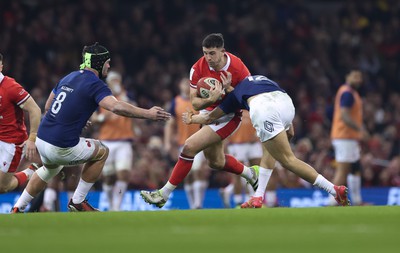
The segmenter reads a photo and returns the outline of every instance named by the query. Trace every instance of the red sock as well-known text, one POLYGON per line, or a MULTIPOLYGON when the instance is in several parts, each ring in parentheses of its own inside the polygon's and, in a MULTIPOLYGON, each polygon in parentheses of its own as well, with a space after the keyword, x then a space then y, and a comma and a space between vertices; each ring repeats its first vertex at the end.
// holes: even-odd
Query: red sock
POLYGON ((18 182, 18 186, 16 187, 20 187, 20 186, 25 184, 27 182, 28 178, 28 176, 23 172, 18 172, 14 174, 14 178, 15 176, 18 182))
POLYGON ((170 183, 177 186, 177 185, 181 183, 190 171, 193 163, 194 157, 187 156, 181 153, 177 162, 174 167, 170 177, 169 180, 170 183))
POLYGON ((239 175, 242 174, 242 173, 244 169, 244 165, 235 158, 232 156, 227 154, 225 157, 226 162, 225 163, 224 170, 231 173, 239 175))

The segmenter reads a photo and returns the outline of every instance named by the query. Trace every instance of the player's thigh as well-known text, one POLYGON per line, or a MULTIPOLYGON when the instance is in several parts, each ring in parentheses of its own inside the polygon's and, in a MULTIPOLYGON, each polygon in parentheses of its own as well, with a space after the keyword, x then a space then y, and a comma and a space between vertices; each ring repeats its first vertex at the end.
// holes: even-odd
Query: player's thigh
POLYGON ((22 157, 23 149, 21 146, 16 145, 12 143, 8 143, 1 141, 0 142, 0 171, 4 172, 5 173, 12 173, 16 172, 17 169, 22 157))
POLYGON ((42 160, 46 167, 50 168, 53 166, 61 165, 66 166, 72 166, 86 163, 95 159, 100 159, 99 151, 102 145, 99 141, 92 139, 80 138, 79 143, 73 147, 67 148, 61 148, 53 145, 42 140, 38 138, 36 141, 36 144, 42 160))
POLYGON ((217 143, 221 142, 221 139, 219 135, 215 132, 208 126, 203 126, 200 130, 195 133, 186 140, 184 146, 183 151, 185 154, 189 154, 194 155, 203 150, 217 143))

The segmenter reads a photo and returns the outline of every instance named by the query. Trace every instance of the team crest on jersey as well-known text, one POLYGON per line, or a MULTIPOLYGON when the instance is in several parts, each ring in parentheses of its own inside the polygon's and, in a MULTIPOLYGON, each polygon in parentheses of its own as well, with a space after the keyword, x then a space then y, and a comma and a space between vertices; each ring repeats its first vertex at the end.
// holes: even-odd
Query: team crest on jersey
POLYGON ((271 123, 272 122, 266 121, 264 123, 264 129, 269 132, 273 132, 274 130, 273 124, 271 123))

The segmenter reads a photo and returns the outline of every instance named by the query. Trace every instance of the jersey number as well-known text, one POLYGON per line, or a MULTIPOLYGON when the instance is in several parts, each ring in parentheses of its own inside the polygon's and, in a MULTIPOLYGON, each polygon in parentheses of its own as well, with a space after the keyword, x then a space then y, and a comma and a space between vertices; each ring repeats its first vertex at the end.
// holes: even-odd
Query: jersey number
POLYGON ((65 100, 67 95, 66 92, 60 92, 53 103, 52 108, 51 106, 51 111, 53 114, 57 114, 60 110, 62 106, 62 102, 65 100))

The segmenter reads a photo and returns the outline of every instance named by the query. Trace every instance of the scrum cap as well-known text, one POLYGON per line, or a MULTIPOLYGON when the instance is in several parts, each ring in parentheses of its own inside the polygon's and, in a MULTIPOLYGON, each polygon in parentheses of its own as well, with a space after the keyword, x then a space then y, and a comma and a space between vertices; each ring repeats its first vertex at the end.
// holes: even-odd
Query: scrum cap
POLYGON ((80 66, 80 69, 83 69, 87 67, 90 68, 94 69, 99 73, 99 77, 102 78, 102 70, 105 62, 109 59, 110 59, 110 54, 108 50, 103 46, 101 46, 97 41, 95 44, 88 46, 84 46, 82 54, 83 62, 80 66))

